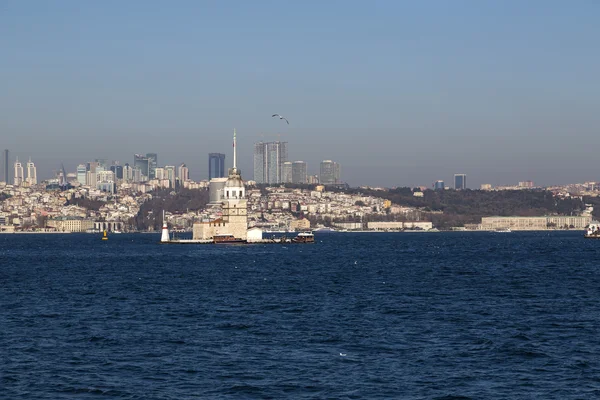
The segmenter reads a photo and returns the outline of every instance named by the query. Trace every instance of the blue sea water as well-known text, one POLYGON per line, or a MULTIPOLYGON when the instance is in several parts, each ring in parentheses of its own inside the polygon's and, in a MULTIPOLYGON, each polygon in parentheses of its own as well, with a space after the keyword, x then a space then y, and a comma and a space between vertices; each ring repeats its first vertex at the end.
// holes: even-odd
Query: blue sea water
POLYGON ((0 399, 362 399, 600 399, 600 241, 584 240, 581 232, 341 234, 317 234, 315 245, 157 245, 158 235, 114 235, 105 243, 96 235, 0 235, 0 399))

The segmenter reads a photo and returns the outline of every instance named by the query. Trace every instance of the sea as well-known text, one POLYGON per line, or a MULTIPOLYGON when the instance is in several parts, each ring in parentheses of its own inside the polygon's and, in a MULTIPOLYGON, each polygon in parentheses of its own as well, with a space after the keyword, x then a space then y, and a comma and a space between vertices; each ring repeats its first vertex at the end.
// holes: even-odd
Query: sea
POLYGON ((107 242, 93 234, 0 234, 0 399, 460 399, 600 399, 600 240, 585 240, 582 232, 555 232, 317 233, 315 244, 210 245, 159 245, 159 234, 112 234, 107 242))

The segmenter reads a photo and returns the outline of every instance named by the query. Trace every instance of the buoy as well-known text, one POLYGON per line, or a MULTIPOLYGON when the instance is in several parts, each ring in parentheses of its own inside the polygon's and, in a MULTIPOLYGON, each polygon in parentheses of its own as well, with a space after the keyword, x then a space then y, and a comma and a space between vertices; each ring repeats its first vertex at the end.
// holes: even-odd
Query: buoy
POLYGON ((104 240, 108 240, 107 233, 107 232, 105 229, 103 235, 102 240, 106 241, 104 240))

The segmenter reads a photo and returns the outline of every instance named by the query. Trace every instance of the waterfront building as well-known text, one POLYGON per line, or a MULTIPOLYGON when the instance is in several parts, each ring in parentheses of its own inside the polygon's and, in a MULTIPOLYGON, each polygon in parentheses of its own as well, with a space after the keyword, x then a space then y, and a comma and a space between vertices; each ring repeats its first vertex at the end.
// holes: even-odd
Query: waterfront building
POLYGON ((338 163, 331 160, 323 160, 320 165, 320 183, 324 185, 329 185, 341 183, 341 168, 338 163))
POLYGON ((14 165, 14 185, 16 186, 20 186, 23 184, 24 180, 24 171, 21 161, 20 163, 17 157, 15 164, 14 165))
POLYGON ((205 240, 213 238, 216 235, 225 234, 232 235, 237 239, 246 240, 248 227, 247 212, 247 201, 244 183, 241 176, 241 171, 237 167, 236 133, 234 129, 233 148, 233 168, 229 169, 228 177, 223 190, 224 197, 222 203, 222 217, 218 219, 206 222, 198 222, 193 225, 193 239, 198 240, 205 240))
POLYGON ((466 182, 467 178, 466 174, 455 174, 454 177, 454 189, 457 190, 464 190, 468 187, 466 182))
POLYGON ((37 170, 33 162, 32 162, 30 158, 27 164, 27 175, 26 182, 30 185, 35 185, 38 183, 37 176, 37 170))
POLYGON ((89 230, 94 228, 94 221, 83 218, 71 217, 59 217, 55 218, 47 219, 46 226, 54 229, 59 232, 85 232, 89 230))
POLYGON ((592 216, 552 216, 530 217, 506 217, 494 216, 492 217, 482 217, 482 222, 477 228, 483 230, 497 230, 501 229, 522 230, 535 230, 558 229, 583 229, 592 222, 592 216))
POLYGON ((225 154, 219 153, 209 153, 209 180, 216 178, 221 178, 225 177, 225 154))
POLYGON ((434 190, 444 190, 445 188, 445 184, 443 180, 437 180, 434 184, 434 190))
POLYGON ((302 161, 294 161, 292 168, 292 183, 297 184, 303 184, 307 183, 307 166, 306 162, 302 161))
POLYGON ((87 174, 86 165, 84 164, 79 164, 77 167, 77 180, 80 184, 81 185, 86 185, 86 172, 87 174))
POLYGON ((292 183, 292 178, 293 166, 292 162, 287 161, 283 163, 282 170, 282 183, 292 183))
POLYGON ((287 142, 275 141, 277 142, 259 142, 254 144, 254 180, 258 183, 278 184, 283 182, 283 165, 287 160, 288 153, 287 146, 287 142))

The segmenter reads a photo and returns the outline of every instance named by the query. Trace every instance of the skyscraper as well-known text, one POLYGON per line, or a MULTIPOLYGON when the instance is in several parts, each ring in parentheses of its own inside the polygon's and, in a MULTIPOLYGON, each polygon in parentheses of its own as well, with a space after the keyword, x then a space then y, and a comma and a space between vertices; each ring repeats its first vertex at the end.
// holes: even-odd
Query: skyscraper
POLYGON ((283 182, 283 165, 287 160, 287 142, 259 142, 254 144, 254 180, 258 183, 262 183, 277 184, 283 182))
POLYGON ((20 186, 23 184, 24 178, 24 171, 21 161, 20 163, 17 157, 15 164, 14 165, 14 185, 16 186, 20 186))
POLYGON ((37 171, 35 166, 33 162, 32 162, 30 158, 27 164, 27 176, 26 180, 29 185, 35 185, 38 183, 37 178, 37 171))
POLYGON ((283 163, 282 170, 282 183, 292 183, 292 174, 293 166, 292 162, 287 161, 283 163))
POLYGON ((209 153, 209 180, 216 178, 220 178, 225 177, 225 154, 219 153, 209 153))
POLYGON ((320 165, 320 183, 324 185, 341 183, 341 169, 340 164, 331 160, 323 160, 320 165))
POLYGON ((123 179, 123 166, 119 165, 114 165, 110 166, 110 172, 111 170, 114 174, 115 180, 119 179, 123 179))
POLYGON ((454 177, 454 189, 457 190, 463 190, 467 188, 466 180, 467 178, 466 174, 455 174, 454 177))
POLYGON ((434 183, 434 190, 444 190, 445 188, 445 184, 443 180, 439 180, 434 183))
POLYGON ((164 178, 169 180, 171 189, 175 189, 176 181, 176 170, 175 166, 165 166, 164 169, 165 173, 165 177, 164 178))
POLYGON ((178 168, 178 172, 177 177, 180 184, 181 186, 185 182, 189 180, 189 170, 185 163, 182 163, 178 168))
MULTIPOLYGON (((140 154, 135 154, 134 157, 134 161, 133 168, 136 168, 140 170, 142 176, 146 178, 144 179, 149 179, 150 163, 148 157, 144 155, 140 154)), ((155 175, 155 170, 156 166, 155 165, 153 173, 153 178, 155 175)))
POLYGON ((82 164, 81 164, 77 166, 77 181, 82 185, 86 185, 86 171, 87 173, 86 165, 82 164))
POLYGON ((146 156, 148 160, 148 175, 147 175, 149 179, 155 179, 155 168, 156 170, 158 164, 157 161, 157 154, 155 153, 147 153, 146 156))
POLYGON ((123 179, 125 182, 129 182, 133 181, 133 170, 128 163, 126 163, 123 168, 123 179))
POLYGON ((4 151, 4 182, 5 180, 6 184, 9 184, 10 180, 9 158, 9 151, 10 150, 6 149, 4 151))
POLYGON ((295 161, 293 162, 292 173, 292 183, 297 184, 303 184, 307 183, 307 166, 306 162, 302 161, 295 161))

